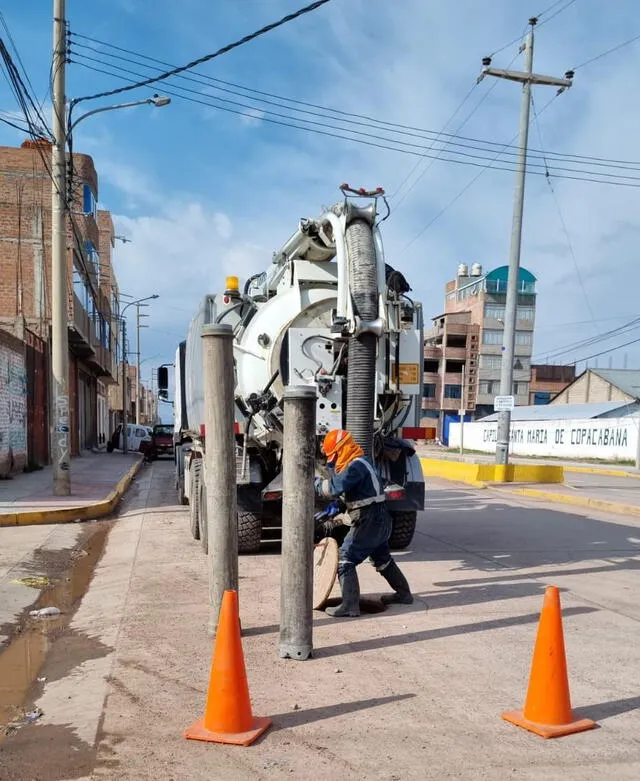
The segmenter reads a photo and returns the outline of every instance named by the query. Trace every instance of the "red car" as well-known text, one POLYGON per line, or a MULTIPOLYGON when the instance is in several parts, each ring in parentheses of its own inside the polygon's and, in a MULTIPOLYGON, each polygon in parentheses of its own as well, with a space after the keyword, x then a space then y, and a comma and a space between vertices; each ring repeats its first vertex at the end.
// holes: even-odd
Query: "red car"
POLYGON ((162 455, 169 455, 173 456, 174 451, 173 434, 173 424, 156 424, 153 428, 151 447, 150 449, 152 458, 157 458, 162 455))

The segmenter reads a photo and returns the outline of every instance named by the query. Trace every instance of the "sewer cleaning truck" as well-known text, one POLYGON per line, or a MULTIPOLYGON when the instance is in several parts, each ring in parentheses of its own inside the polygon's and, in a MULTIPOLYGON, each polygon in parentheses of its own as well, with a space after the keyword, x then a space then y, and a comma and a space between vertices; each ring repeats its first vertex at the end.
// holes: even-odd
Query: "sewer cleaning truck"
MULTIPOLYGON (((227 323, 232 326, 235 373, 235 430, 239 553, 256 552, 263 541, 280 538, 282 499, 283 392, 287 385, 308 385, 316 388, 316 435, 319 457, 321 440, 330 429, 346 428, 382 471, 393 528, 390 544, 395 549, 407 548, 414 535, 417 513, 424 508, 425 484, 414 441, 425 434, 420 427, 423 367, 423 307, 407 295, 411 290, 404 276, 386 263, 379 225, 390 214, 383 190, 354 190, 343 184, 341 200, 314 219, 301 218, 296 231, 274 255, 269 268, 246 279, 241 290, 238 278, 228 276, 224 290, 204 296, 175 359, 174 434, 175 483, 180 503, 189 505, 191 534, 207 549, 205 453, 209 432, 205 431, 201 329, 208 323, 227 323), (379 214, 380 203, 386 205, 386 217, 379 214)), ((318 458, 317 475, 325 474, 322 459, 318 458)))

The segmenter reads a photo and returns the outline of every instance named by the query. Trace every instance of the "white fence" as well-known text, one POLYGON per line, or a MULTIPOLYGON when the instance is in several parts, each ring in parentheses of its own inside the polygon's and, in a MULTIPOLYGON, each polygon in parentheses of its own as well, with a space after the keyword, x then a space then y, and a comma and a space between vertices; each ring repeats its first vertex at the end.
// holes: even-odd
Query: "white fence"
MULTIPOLYGON (((638 416, 621 418, 586 419, 582 420, 522 421, 512 423, 510 431, 510 452, 515 455, 577 459, 595 459, 615 461, 626 460, 635 460, 638 442, 638 416)), ((495 454, 497 434, 497 422, 482 422, 464 423, 464 449, 495 454)), ((460 443, 460 423, 452 423, 450 427, 449 446, 456 449, 460 443)))

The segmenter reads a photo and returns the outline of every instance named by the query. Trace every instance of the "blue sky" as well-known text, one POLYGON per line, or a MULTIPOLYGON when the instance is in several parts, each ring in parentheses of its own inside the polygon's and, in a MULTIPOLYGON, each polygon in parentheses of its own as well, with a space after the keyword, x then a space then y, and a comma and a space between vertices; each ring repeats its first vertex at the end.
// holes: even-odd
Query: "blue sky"
MULTIPOLYGON (((337 201, 340 182, 397 190, 418 161, 415 157, 266 123, 260 117, 235 115, 176 98, 165 108, 142 107, 103 114, 85 121, 74 136, 74 149, 93 155, 100 178, 100 204, 114 213, 118 231, 132 240, 116 247, 115 262, 121 290, 137 297, 157 292, 161 298, 148 309, 150 328, 143 332, 143 378, 159 363, 170 361, 202 294, 221 288, 226 274, 246 275, 269 265, 272 253, 294 232, 299 217, 315 217, 322 205, 337 201)), ((198 72, 270 93, 438 132, 476 81, 483 58, 523 33, 528 18, 551 5, 552 0, 496 0, 491 5, 475 0, 334 0, 325 7, 200 68, 198 72)), ((554 179, 555 200, 544 177, 529 176, 527 182, 522 263, 538 277, 538 314, 534 352, 543 361, 546 352, 617 326, 636 316, 640 237, 640 190, 554 179)), ((443 310, 443 287, 460 262, 481 262, 486 269, 508 262, 514 174, 506 171, 487 171, 449 206, 480 168, 424 159, 413 176, 426 171, 407 195, 408 183, 399 192, 384 234, 388 261, 404 272, 430 317, 443 310), (436 220, 410 247, 406 247, 435 216, 436 220)), ((305 4, 300 0, 154 0, 67 0, 71 30, 178 65, 199 57, 305 4)), ((576 71, 574 86, 555 100, 539 119, 542 143, 533 124, 529 143, 533 148, 624 160, 639 159, 640 102, 636 99, 640 41, 576 71)), ((534 71, 557 75, 640 33, 640 11, 635 0, 578 0, 536 30, 534 71)), ((521 90, 517 84, 486 78, 476 89, 446 130, 453 132, 481 101, 460 134, 506 144, 517 132, 521 90)), ((39 98, 46 97, 51 45, 51 0, 4 0, 3 13, 39 98)), ((104 47, 76 38, 95 52, 75 48, 68 71, 68 95, 76 97, 119 86, 125 82, 81 68, 76 54, 105 59, 104 47)), ((162 84, 83 105, 84 109, 164 92, 162 84)), ((613 366, 640 366, 640 351, 635 344, 613 354, 613 366)), ((495 67, 522 67, 516 42, 493 58, 495 67)), ((636 330, 593 348, 559 357, 572 360, 640 336, 636 330)), ((0 111, 16 110, 5 81, 0 84, 0 111)), ((0 124, 0 144, 20 144, 20 134, 0 124)), ((539 87, 533 92, 538 110, 553 97, 553 88, 539 87)), ((203 85, 174 80, 171 84, 216 94, 203 85)))

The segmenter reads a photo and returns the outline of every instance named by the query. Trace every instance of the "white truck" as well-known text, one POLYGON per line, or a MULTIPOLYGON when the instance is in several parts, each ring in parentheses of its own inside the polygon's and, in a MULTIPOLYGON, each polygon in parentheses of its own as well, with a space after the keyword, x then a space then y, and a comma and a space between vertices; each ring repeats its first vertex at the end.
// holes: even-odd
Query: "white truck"
POLYGON ((234 333, 238 523, 239 553, 257 552, 263 540, 277 539, 281 528, 283 392, 287 385, 311 384, 317 389, 316 430, 318 445, 329 429, 346 428, 380 467, 386 484, 388 507, 393 519, 392 548, 406 548, 413 538, 417 512, 424 508, 425 483, 413 440, 424 435, 420 425, 423 367, 423 318, 421 305, 407 297, 411 289, 402 275, 385 263, 379 224, 378 203, 385 200, 383 190, 355 191, 342 185, 343 199, 314 219, 301 219, 294 235, 274 254, 270 268, 247 279, 241 292, 237 277, 228 277, 224 291, 205 296, 175 357, 174 433, 175 479, 180 503, 189 504, 191 532, 207 548, 205 448, 202 358, 202 328, 206 323, 231 323, 234 333))

